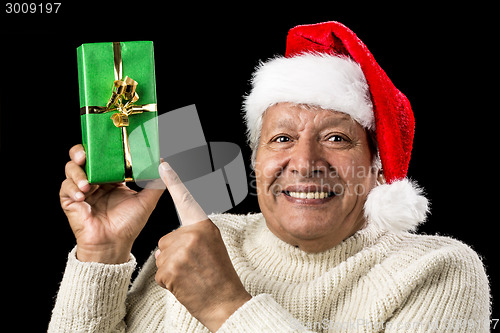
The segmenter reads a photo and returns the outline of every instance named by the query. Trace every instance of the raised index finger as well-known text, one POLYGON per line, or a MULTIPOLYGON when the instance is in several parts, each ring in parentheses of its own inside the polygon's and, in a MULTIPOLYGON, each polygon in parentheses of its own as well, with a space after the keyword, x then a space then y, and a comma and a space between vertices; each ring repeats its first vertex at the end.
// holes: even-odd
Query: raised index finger
POLYGON ((207 215, 199 205, 174 171, 167 162, 162 162, 159 167, 159 171, 161 178, 165 184, 173 200, 180 218, 181 220, 181 224, 185 226, 199 222, 208 219, 207 215))

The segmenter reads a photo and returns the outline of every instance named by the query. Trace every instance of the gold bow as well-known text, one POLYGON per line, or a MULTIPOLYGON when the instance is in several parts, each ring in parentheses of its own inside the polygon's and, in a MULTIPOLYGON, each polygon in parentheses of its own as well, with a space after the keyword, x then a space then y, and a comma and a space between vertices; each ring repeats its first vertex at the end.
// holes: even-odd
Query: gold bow
POLYGON ((135 114, 139 114, 145 111, 150 112, 157 112, 156 103, 140 105, 133 104, 139 100, 139 96, 136 91, 137 82, 127 76, 122 80, 115 80, 112 94, 105 107, 95 106, 86 106, 81 108, 81 114, 98 114, 110 112, 119 111, 118 113, 114 113, 111 117, 115 126, 118 127, 125 127, 129 125, 128 116, 135 114))
POLYGON ((135 111, 133 105, 139 98, 137 92, 135 91, 138 83, 127 76, 122 80, 115 80, 112 94, 106 106, 109 111, 113 111, 118 110, 119 112, 112 115, 113 124, 117 127, 124 127, 129 126, 129 121, 128 117, 129 115, 143 112, 142 107, 136 106, 135 111))

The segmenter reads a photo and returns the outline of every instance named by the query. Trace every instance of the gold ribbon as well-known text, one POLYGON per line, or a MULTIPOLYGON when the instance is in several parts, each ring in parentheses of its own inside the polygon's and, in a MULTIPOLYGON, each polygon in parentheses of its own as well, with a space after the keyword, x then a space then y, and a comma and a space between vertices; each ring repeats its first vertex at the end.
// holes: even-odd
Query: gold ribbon
POLYGON ((128 135, 126 127, 129 127, 129 116, 135 114, 139 114, 143 112, 157 112, 156 103, 141 105, 133 104, 138 101, 139 97, 136 91, 138 83, 127 76, 123 80, 123 66, 121 54, 121 46, 120 42, 113 42, 114 68, 115 79, 111 96, 105 107, 95 106, 86 106, 81 109, 81 114, 104 113, 118 111, 111 116, 113 123, 116 127, 121 128, 123 141, 124 160, 125 172, 125 182, 133 181, 132 164, 128 135))

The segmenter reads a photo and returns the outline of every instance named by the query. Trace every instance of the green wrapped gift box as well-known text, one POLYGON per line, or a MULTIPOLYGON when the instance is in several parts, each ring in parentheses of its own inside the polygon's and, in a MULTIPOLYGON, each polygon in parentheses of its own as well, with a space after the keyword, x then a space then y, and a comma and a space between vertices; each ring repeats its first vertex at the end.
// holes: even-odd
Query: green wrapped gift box
POLYGON ((158 178, 159 148, 158 127, 156 105, 156 90, 153 45, 151 41, 136 41, 132 42, 94 43, 84 44, 77 48, 78 72, 82 137, 83 145, 87 154, 87 162, 85 168, 89 182, 95 184, 154 179, 158 178))

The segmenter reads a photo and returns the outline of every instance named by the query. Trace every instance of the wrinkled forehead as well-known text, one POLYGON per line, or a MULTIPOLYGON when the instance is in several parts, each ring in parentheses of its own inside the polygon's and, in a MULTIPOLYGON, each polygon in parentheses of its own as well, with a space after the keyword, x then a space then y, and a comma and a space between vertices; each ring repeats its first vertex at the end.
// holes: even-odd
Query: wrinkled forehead
POLYGON ((263 128, 272 128, 276 130, 283 129, 299 129, 305 127, 306 125, 320 128, 325 127, 337 127, 354 128, 357 124, 362 130, 362 126, 355 121, 349 114, 333 110, 328 110, 317 106, 304 104, 278 103, 268 108, 263 115, 263 128))

